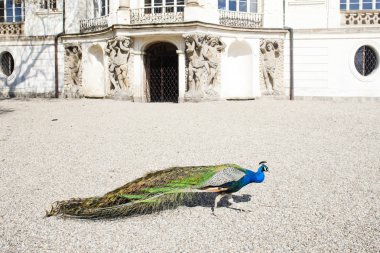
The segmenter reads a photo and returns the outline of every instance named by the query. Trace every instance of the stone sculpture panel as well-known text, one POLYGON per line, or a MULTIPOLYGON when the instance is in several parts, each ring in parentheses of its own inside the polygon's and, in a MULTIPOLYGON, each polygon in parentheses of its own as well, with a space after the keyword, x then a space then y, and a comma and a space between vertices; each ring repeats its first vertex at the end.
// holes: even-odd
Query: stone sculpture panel
POLYGON ((65 98, 78 98, 83 96, 82 87, 82 50, 80 44, 65 44, 65 55, 64 59, 65 63, 65 74, 64 91, 63 93, 65 98))
POLYGON ((115 38, 108 41, 107 45, 106 52, 109 57, 109 63, 108 68, 109 72, 110 84, 109 91, 110 89, 111 96, 116 96, 131 97, 133 94, 131 82, 132 65, 131 48, 133 42, 131 38, 122 36, 119 36, 115 38))
POLYGON ((186 50, 186 57, 187 83, 188 89, 185 95, 185 99, 190 100, 212 100, 220 98, 220 60, 221 52, 225 49, 226 45, 222 42, 218 36, 195 33, 193 34, 188 34, 184 35, 186 50))
POLYGON ((261 86, 261 90, 262 94, 268 96, 273 96, 284 95, 283 76, 283 64, 284 60, 283 51, 283 40, 268 40, 262 39, 260 43, 261 59, 261 76, 260 80, 261 86))

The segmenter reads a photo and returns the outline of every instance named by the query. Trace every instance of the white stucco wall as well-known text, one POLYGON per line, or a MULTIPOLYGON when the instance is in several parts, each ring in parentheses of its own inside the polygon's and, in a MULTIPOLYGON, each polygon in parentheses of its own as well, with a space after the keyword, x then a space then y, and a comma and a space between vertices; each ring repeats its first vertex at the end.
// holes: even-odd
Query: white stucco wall
POLYGON ((283 2, 278 0, 263 0, 262 4, 263 12, 263 27, 266 28, 279 28, 283 27, 284 24, 283 19, 283 2))
MULTIPOLYGON (((364 45, 369 45, 376 51, 378 56, 380 51, 380 35, 374 31, 365 33, 357 34, 355 30, 350 31, 346 30, 342 31, 338 30, 334 33, 326 31, 320 31, 318 32, 314 31, 295 32, 294 49, 294 66, 295 96, 351 97, 380 97, 380 76, 379 63, 373 73, 366 77, 361 76, 354 67, 354 56, 358 48, 364 45)), ((285 51, 286 63, 289 61, 289 45, 287 41, 285 45, 285 51)), ((289 83, 289 65, 286 64, 285 79, 287 84, 289 83)))
POLYGON ((326 0, 287 0, 285 7, 285 25, 295 29, 312 28, 327 28, 328 17, 327 12, 328 14, 328 10, 326 7, 326 0))
POLYGON ((39 8, 38 4, 28 3, 25 8, 25 21, 24 32, 26 36, 41 36, 54 35, 62 32, 63 28, 62 21, 62 1, 58 1, 59 11, 55 11, 57 12, 43 10, 39 8))
MULTIPOLYGON (((0 44, 0 54, 6 51, 11 53, 14 59, 14 70, 11 76, 7 77, 0 70, 0 93, 4 96, 14 95, 17 96, 34 96, 38 94, 41 96, 54 96, 55 86, 55 73, 54 50, 54 40, 48 40, 20 41, 2 41, 0 44)), ((63 84, 63 47, 59 46, 59 64, 60 68, 59 75, 60 84, 63 84)))
POLYGON ((78 0, 74 1, 66 1, 65 7, 66 11, 65 30, 66 33, 79 33, 80 29, 80 25, 79 21, 86 18, 86 10, 85 12, 86 6, 86 1, 84 0, 78 0))

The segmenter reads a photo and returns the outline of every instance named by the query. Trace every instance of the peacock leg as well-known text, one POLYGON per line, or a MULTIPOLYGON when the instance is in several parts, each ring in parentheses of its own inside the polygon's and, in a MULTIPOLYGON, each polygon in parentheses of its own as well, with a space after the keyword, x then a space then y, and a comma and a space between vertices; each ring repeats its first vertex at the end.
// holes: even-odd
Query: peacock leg
POLYGON ((215 199, 213 209, 212 207, 212 212, 215 216, 215 210, 217 207, 218 202, 224 197, 224 194, 221 194, 217 195, 215 199))
POLYGON ((232 194, 227 194, 227 200, 229 205, 226 207, 229 208, 236 210, 242 211, 243 210, 235 207, 234 207, 235 205, 233 201, 232 194))
POLYGON ((232 198, 232 194, 230 193, 231 194, 227 194, 227 199, 228 203, 232 206, 234 203, 232 198))

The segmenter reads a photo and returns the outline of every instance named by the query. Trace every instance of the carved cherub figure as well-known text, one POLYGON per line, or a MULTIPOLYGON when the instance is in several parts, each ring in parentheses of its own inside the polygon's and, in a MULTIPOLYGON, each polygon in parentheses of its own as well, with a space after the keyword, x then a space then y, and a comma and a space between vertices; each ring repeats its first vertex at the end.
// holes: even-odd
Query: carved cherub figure
POLYGON ((80 69, 81 53, 80 49, 76 46, 70 46, 65 49, 67 57, 68 65, 68 66, 70 73, 71 81, 72 85, 80 85, 79 76, 80 69))
POLYGON ((275 41, 268 40, 266 41, 263 40, 260 46, 261 52, 263 56, 263 69, 262 67, 263 73, 264 81, 266 89, 268 95, 275 95, 279 94, 279 91, 277 86, 276 73, 277 58, 280 56, 280 49, 278 43, 275 41))
POLYGON ((117 37, 114 39, 109 41, 107 47, 106 51, 110 58, 110 63, 109 68, 110 74, 110 79, 112 84, 116 90, 129 90, 128 77, 128 62, 130 55, 130 48, 131 42, 129 38, 121 37, 117 37))
POLYGON ((185 38, 186 51, 189 61, 188 75, 189 87, 189 92, 192 93, 197 92, 201 97, 203 92, 201 86, 202 80, 201 80, 205 70, 206 64, 203 56, 201 52, 202 48, 201 38, 194 34, 185 38))
POLYGON ((202 52, 202 54, 207 63, 208 79, 209 90, 213 90, 215 87, 217 83, 217 75, 219 63, 219 58, 220 52, 224 50, 226 46, 227 45, 218 38, 219 37, 212 36, 208 36, 207 39, 203 45, 202 52))

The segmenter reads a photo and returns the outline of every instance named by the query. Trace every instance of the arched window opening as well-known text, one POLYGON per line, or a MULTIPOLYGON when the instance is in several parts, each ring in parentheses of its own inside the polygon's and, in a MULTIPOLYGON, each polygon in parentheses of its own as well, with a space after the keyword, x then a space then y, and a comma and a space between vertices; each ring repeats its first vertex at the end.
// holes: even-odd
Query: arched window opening
POLYGON ((365 46, 360 47, 357 51, 355 55, 355 67, 358 72, 363 76, 368 76, 377 68, 378 64, 378 57, 374 49, 369 46, 365 45, 365 46))
POLYGON ((9 76, 13 73, 14 69, 14 60, 12 55, 8 52, 3 52, 0 56, 0 65, 1 71, 4 75, 9 76))

